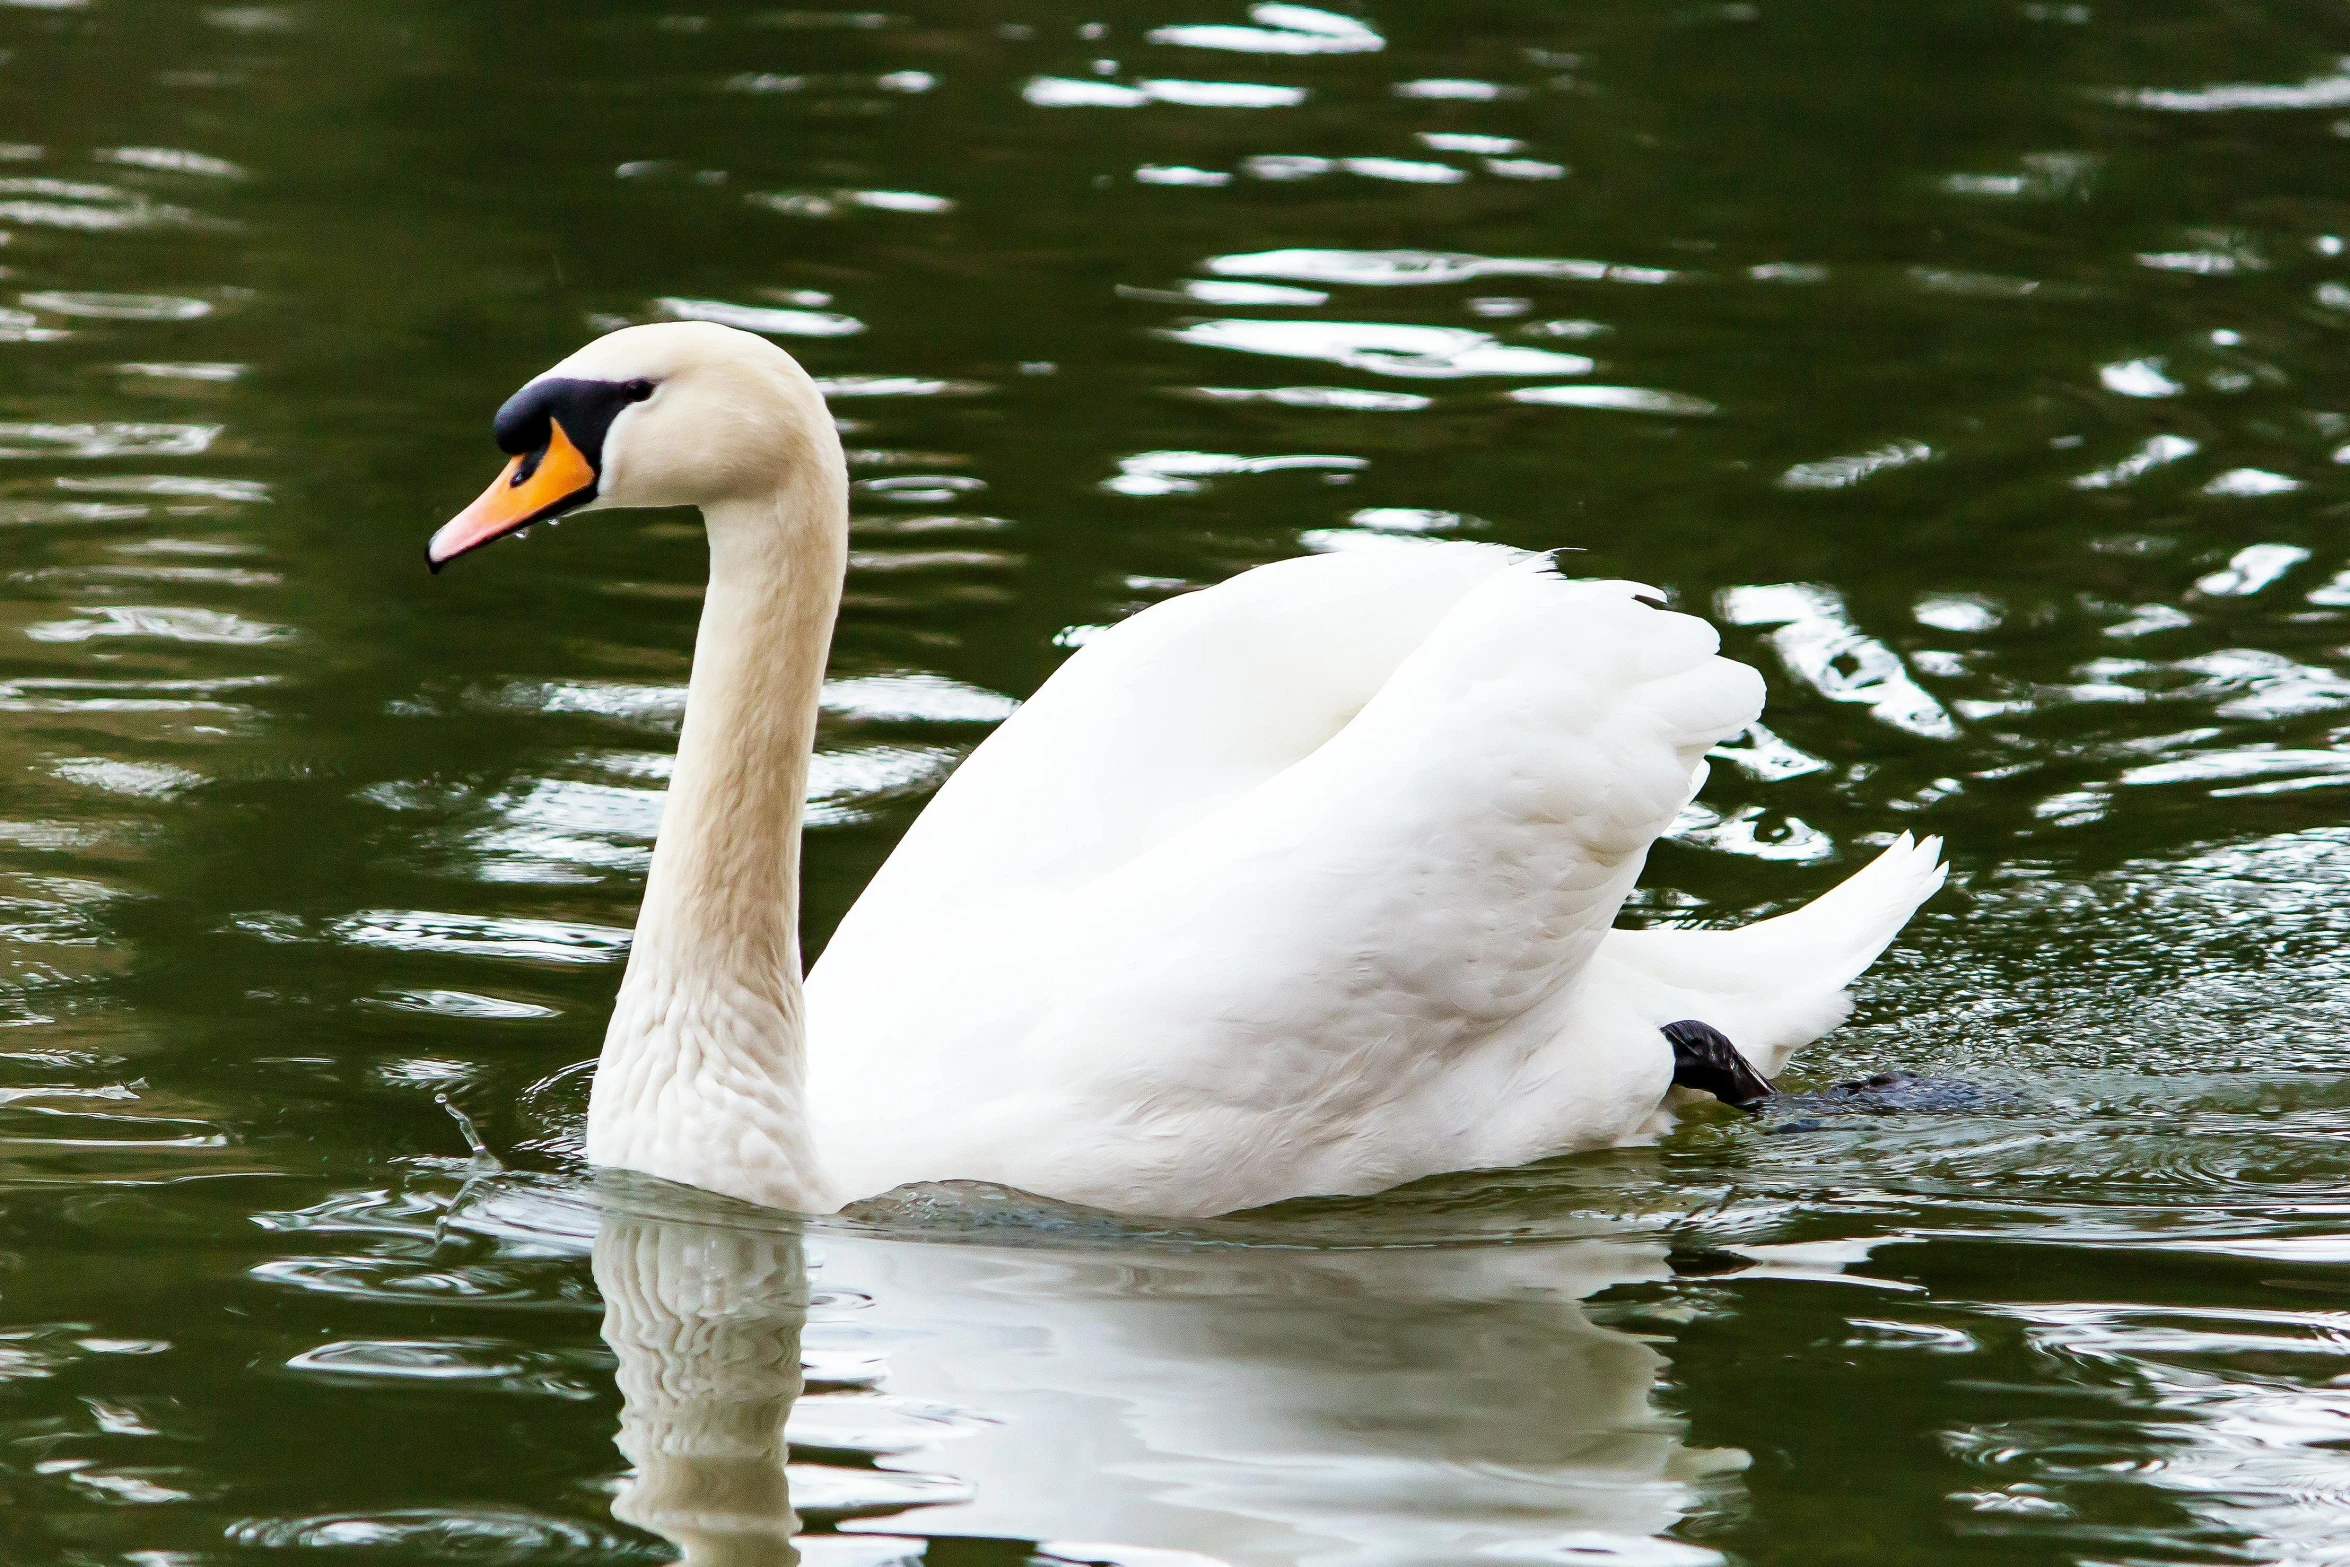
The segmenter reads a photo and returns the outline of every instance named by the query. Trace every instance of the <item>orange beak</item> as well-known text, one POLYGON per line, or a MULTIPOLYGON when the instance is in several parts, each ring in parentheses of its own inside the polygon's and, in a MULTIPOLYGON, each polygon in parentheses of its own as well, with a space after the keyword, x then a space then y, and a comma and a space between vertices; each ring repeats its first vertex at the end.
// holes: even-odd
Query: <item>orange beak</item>
POLYGON ((517 456, 473 503, 434 533, 427 547, 428 564, 434 573, 455 558, 592 497, 599 479, 595 470, 570 439, 559 421, 551 421, 549 444, 533 464, 529 456, 517 456))

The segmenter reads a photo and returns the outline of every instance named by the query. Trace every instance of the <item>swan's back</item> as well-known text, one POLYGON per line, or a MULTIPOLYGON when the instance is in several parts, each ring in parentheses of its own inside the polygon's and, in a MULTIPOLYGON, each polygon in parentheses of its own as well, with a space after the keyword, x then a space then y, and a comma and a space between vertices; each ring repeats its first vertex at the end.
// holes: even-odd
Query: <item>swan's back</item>
POLYGON ((952 774, 838 928, 810 985, 843 988, 853 967, 868 980, 901 971, 907 934, 982 902, 1023 895, 1055 896, 1111 871, 1312 752, 1344 727, 1471 586, 1526 557, 1518 550, 1472 543, 1445 543, 1405 549, 1304 557, 1257 568, 1211 588, 1166 600, 1098 633, 952 774))
POLYGON ((1637 584, 1565 580, 1541 557, 1455 545, 1379 558, 1288 562, 1151 611, 1081 653, 953 779, 839 934, 811 983, 811 1097, 827 1121, 826 1152, 853 1186, 960 1174, 1128 1209, 1207 1213, 1303 1192, 1367 1192, 1421 1175, 1620 1138, 1653 1112, 1672 1070, 1653 1018, 1609 1039, 1564 1039, 1580 980, 1656 838, 1691 794, 1706 749, 1760 711, 1760 677, 1718 656, 1712 628, 1649 603, 1637 584), (1582 1059, 1565 1125, 1525 1124, 1494 1142, 1515 1084, 1539 1058, 1555 1078, 1560 1041, 1582 1059))

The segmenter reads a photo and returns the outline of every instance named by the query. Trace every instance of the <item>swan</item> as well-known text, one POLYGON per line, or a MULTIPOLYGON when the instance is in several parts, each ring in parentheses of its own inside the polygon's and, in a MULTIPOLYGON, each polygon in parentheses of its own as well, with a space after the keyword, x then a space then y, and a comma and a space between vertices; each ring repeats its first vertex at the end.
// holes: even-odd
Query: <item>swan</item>
POLYGON ((1649 848, 1704 781, 1707 749, 1755 721, 1764 695, 1757 672, 1719 656, 1717 632, 1638 583, 1569 579, 1553 557, 1467 541, 1285 560, 1149 608, 1089 641, 950 776, 843 921, 803 987, 797 914, 803 804, 827 649, 846 573, 846 460, 817 384, 778 346, 715 323, 625 327, 590 343, 516 392, 493 425, 508 468, 428 543, 432 569, 536 521, 621 507, 698 506, 711 559, 677 755, 631 947, 592 1086, 587 1158, 772 1207, 820 1214, 912 1182, 972 1179, 1120 1212, 1198 1217, 1301 1196, 1368 1194, 1441 1172, 1500 1167, 1656 1135, 1676 1085, 1752 1104, 1790 1053, 1844 1019, 1846 990, 1944 879, 1937 839, 1903 838, 1809 906, 1736 930, 1612 930, 1649 848))

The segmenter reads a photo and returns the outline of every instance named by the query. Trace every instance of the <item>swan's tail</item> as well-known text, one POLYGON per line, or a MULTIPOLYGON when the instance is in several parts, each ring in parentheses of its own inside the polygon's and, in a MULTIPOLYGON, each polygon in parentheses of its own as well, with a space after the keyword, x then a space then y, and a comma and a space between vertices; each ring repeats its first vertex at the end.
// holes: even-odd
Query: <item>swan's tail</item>
POLYGON ((1658 1022, 1696 1018, 1722 1031, 1765 1075, 1775 1074, 1794 1050, 1833 1029, 1851 1009, 1845 987, 1870 965, 1946 878, 1939 836, 1916 841, 1906 832, 1867 866, 1817 900, 1788 913, 1734 930, 1612 931, 1601 948, 1600 961, 1645 1006, 1659 1007, 1658 1022))

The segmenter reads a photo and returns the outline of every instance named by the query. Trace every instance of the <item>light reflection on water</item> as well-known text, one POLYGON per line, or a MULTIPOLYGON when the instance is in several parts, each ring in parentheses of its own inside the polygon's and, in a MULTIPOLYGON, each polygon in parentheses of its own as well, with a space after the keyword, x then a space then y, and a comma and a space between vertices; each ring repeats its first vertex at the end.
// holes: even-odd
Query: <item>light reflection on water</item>
POLYGON ((321 1549, 368 1561, 665 1561, 664 1531, 714 1561, 931 1562, 1472 1561, 2350 1562, 2342 1001, 2350 555, 2336 528, 2350 456, 2339 30, 2304 10, 1659 6, 1346 12, 1296 5, 664 11, 614 1, 561 16, 100 1, 0 7, 0 336, 0 718, 0 1543, 9 1562, 194 1567, 321 1549), (659 812, 701 591, 699 532, 679 517, 589 519, 427 581, 417 545, 487 475, 496 402, 590 331, 656 318, 722 320, 786 342, 833 399, 857 482, 851 581, 811 783, 811 936, 821 938, 937 781, 1092 628, 1265 559, 1456 537, 1586 548, 1592 572, 1657 582, 1770 678, 1773 702, 1657 852, 1630 919, 1736 920, 1813 895, 1898 829, 1948 834, 1960 870, 1798 1085, 1894 1067, 1961 1075, 1989 1092, 1942 1115, 1696 1116, 1666 1144, 1160 1233, 986 1192, 927 1192, 803 1235, 673 1195, 588 1190, 575 1166, 585 1082, 659 812))

